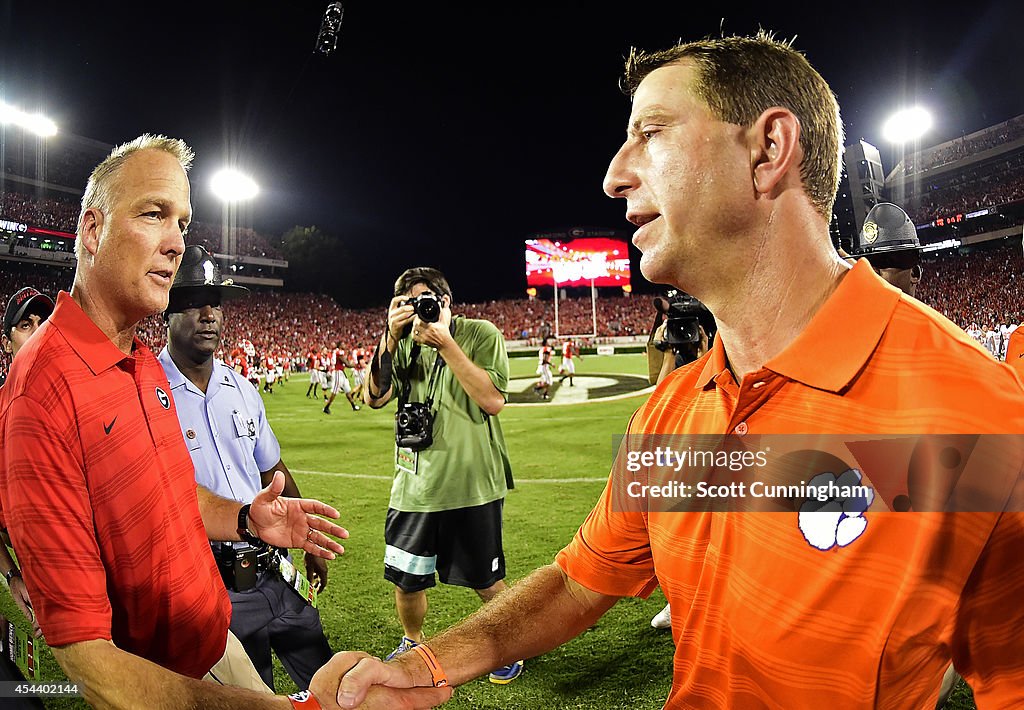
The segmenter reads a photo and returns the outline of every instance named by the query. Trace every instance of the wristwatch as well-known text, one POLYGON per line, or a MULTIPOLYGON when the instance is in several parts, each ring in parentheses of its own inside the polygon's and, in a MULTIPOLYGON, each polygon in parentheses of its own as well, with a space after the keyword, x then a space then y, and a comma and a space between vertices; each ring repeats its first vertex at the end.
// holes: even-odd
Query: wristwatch
POLYGON ((239 511, 237 521, 237 532, 243 541, 253 545, 257 545, 262 544, 262 540, 248 529, 248 520, 250 504, 244 504, 239 511))
POLYGON ((9 586, 11 580, 15 577, 20 577, 22 576, 20 572, 16 567, 12 567, 12 568, 3 574, 9 586))

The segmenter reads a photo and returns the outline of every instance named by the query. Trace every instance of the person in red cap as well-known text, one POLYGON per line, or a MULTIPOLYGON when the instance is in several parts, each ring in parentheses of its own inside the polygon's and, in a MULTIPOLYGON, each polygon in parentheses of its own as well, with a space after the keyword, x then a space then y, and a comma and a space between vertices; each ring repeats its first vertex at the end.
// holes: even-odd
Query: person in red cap
MULTIPOLYGON (((3 316, 3 333, 0 338, 3 342, 3 350, 13 359, 22 348, 50 316, 53 311, 53 299, 32 286, 27 286, 11 295, 3 316)), ((0 509, 0 536, 3 542, 0 546, 0 572, 6 581, 15 605, 32 623, 33 634, 38 638, 43 634, 32 608, 32 599, 21 572, 7 548, 10 544, 7 528, 2 519, 4 513, 0 509)), ((6 663, 7 659, 3 659, 0 669, 0 678, 8 680, 24 679, 15 665, 6 663)), ((7 373, 0 373, 0 388, 4 383, 7 373)))
MULTIPOLYGON (((4 314, 2 339, 4 351, 13 357, 54 311, 54 302, 49 296, 30 286, 26 286, 15 293, 9 300, 4 314)), ((4 379, 0 379, 1 386, 4 379)))
MULTIPOLYGON (((49 296, 30 286, 26 286, 15 293, 10 299, 4 314, 2 340, 4 351, 14 357, 53 312, 54 302, 49 296)), ((0 570, 8 584, 11 595, 16 605, 32 623, 33 633, 36 638, 41 637, 41 631, 32 609, 30 596, 19 568, 9 552, 10 539, 5 526, 0 532, 3 544, 0 544, 0 570)), ((1 374, 0 379, 0 387, 4 384, 6 374, 1 374)))

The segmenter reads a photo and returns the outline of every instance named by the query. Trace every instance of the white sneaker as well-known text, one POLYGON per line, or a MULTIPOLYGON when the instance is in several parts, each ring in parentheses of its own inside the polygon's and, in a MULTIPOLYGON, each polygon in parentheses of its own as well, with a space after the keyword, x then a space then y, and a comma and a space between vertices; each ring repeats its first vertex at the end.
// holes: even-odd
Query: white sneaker
POLYGON ((666 604, 664 608, 656 615, 651 619, 651 627, 658 629, 667 629, 671 628, 671 609, 670 604, 666 604))

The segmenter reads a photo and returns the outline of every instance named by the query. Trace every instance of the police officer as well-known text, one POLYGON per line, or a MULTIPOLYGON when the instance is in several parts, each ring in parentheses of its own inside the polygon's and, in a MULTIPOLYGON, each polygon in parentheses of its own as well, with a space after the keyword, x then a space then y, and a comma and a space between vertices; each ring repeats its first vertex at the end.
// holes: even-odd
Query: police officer
MULTIPOLYGON (((248 289, 221 280, 218 266, 202 246, 188 246, 171 290, 167 313, 168 343, 158 357, 170 384, 185 441, 195 465, 197 482, 223 497, 247 503, 281 470, 287 477, 283 496, 302 497, 294 480, 281 459, 279 443, 269 425, 263 403, 255 387, 213 355, 220 345, 223 321, 222 302, 248 294, 248 289)), ((238 637, 264 682, 273 689, 272 647, 299 689, 307 689, 313 674, 332 657, 316 608, 296 588, 296 572, 286 560, 282 569, 278 550, 255 540, 239 543, 211 542, 232 603, 231 631, 238 637)), ((322 590, 328 580, 325 560, 308 555, 305 560, 307 574, 313 585, 322 590)))

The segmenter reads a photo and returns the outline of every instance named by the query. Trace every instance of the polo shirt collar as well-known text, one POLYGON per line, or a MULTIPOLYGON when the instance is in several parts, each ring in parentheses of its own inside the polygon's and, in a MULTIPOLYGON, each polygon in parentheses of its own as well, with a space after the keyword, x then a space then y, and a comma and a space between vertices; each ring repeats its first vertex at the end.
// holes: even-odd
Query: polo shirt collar
MULTIPOLYGON (((888 284, 875 273, 865 259, 858 261, 842 279, 838 287, 798 336, 780 353, 764 365, 765 369, 815 388, 838 393, 851 382, 865 365, 881 338, 902 295, 901 291, 888 284)), ((727 368, 727 356, 720 337, 716 335, 710 354, 695 384, 696 388, 703 389, 727 368)))
MULTIPOLYGON (((72 348, 86 364, 94 375, 98 374, 118 364, 123 360, 133 357, 124 353, 100 330, 68 292, 59 291, 55 308, 49 320, 59 331, 72 348)), ((133 340, 133 352, 147 347, 136 335, 133 340)))
POLYGON ((903 294, 900 290, 888 284, 874 272, 867 260, 861 258, 842 279, 838 287, 795 340, 774 358, 765 364, 765 368, 785 377, 822 390, 838 392, 845 388, 863 368, 876 348, 903 294))
POLYGON ((225 384, 224 379, 219 372, 224 363, 214 358, 212 372, 206 393, 204 393, 180 371, 170 354, 166 344, 158 356, 168 377, 168 382, 172 390, 183 386, 189 391, 201 397, 210 398, 221 385, 225 384))
POLYGON ((701 372, 695 384, 695 388, 702 389, 706 387, 710 382, 727 369, 727 360, 724 348, 720 336, 716 333, 709 356, 706 360, 701 372))

